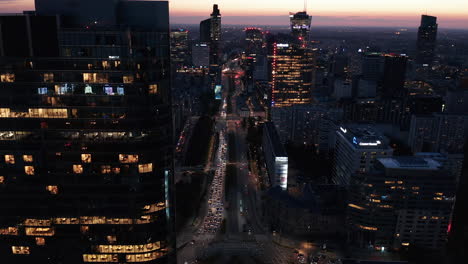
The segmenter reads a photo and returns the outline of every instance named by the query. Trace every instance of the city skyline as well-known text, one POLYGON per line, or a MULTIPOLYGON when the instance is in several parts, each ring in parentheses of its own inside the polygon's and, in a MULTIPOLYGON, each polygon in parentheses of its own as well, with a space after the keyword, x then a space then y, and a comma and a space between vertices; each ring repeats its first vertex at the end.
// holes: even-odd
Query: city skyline
POLYGON ((167 264, 351 264, 368 263, 391 264, 454 264, 468 258, 465 250, 468 239, 468 45, 468 4, 468 0, 396 0, 383 3, 373 0, 288 0, 0 0, 0 263, 69 264, 116 263, 167 264))
MULTIPOLYGON (((419 24, 419 18, 421 14, 427 14, 439 17, 440 28, 468 29, 468 18, 462 15, 468 11, 468 2, 460 0, 451 0, 442 2, 418 0, 409 2, 401 0, 383 3, 367 0, 360 0, 354 1, 350 4, 342 0, 333 0, 320 3, 308 1, 308 13, 313 15, 313 26, 341 26, 364 27, 405 27, 416 28, 419 24)), ((302 0, 294 0, 289 2, 274 0, 269 1, 259 0, 254 2, 246 0, 233 1, 223 0, 214 1, 210 0, 197 1, 183 0, 172 0, 170 6, 171 24, 196 24, 209 13, 212 4, 216 3, 220 5, 225 25, 249 24, 256 25, 288 25, 287 13, 301 11, 305 8, 302 0), (250 8, 245 10, 246 5, 250 8)), ((34 9, 34 0, 2 0, 0 4, 0 8, 3 13, 12 12, 20 12, 34 9)))

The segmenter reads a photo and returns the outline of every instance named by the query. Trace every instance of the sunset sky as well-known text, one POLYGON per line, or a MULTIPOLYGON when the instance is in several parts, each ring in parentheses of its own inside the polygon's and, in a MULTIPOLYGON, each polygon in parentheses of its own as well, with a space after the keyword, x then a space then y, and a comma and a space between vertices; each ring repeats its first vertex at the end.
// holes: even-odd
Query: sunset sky
MULTIPOLYGON (((420 15, 425 13, 439 17, 439 24, 441 28, 453 28, 468 29, 468 0, 345 0, 308 0, 308 13, 313 16, 313 24, 317 26, 389 26, 418 27, 420 15)), ((295 12, 303 10, 304 0, 174 0, 170 0, 171 23, 194 24, 210 14, 213 2, 219 4, 223 18, 223 24, 253 24, 288 25, 288 12, 295 12)), ((0 13, 17 12, 34 9, 34 0, 0 0, 0 13)))

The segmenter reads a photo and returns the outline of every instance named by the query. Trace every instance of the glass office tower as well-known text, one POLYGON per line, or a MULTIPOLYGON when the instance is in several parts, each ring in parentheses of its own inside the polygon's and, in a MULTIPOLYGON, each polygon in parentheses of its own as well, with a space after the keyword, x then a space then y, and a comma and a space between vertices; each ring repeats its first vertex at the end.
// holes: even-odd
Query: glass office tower
POLYGON ((69 1, 44 1, 36 0, 36 12, 1 17, 0 81, 0 251, 2 263, 174 263, 174 216, 172 202, 173 146, 170 79, 168 1, 102 1, 103 17, 97 17, 89 8, 95 1, 80 1, 70 5, 69 1))
POLYGON ((428 65, 432 64, 435 56, 435 52, 437 36, 438 26, 437 21, 437 17, 425 15, 422 15, 421 20, 421 24, 418 30, 417 41, 417 53, 416 62, 419 64, 428 65))
POLYGON ((308 104, 314 101, 312 97, 314 66, 314 57, 311 49, 298 46, 286 43, 274 43, 271 59, 272 74, 271 75, 272 99, 272 107, 276 108, 281 107, 286 107, 301 104, 308 104))

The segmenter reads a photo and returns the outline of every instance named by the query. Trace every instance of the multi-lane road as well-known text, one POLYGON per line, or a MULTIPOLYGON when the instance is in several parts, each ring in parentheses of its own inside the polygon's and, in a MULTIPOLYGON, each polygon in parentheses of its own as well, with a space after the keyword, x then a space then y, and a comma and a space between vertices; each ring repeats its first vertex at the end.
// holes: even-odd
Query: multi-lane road
POLYGON ((184 236, 188 243, 178 243, 178 263, 183 264, 195 263, 196 259, 212 255, 224 256, 217 263, 229 263, 230 259, 241 256, 246 264, 252 256, 265 263, 281 264, 290 262, 294 250, 287 248, 283 248, 272 242, 271 234, 266 226, 262 223, 260 191, 254 174, 249 173, 247 155, 246 130, 240 125, 242 118, 237 113, 237 97, 243 88, 239 78, 240 74, 234 73, 241 70, 232 62, 230 68, 223 77, 223 84, 224 88, 223 99, 216 121, 216 130, 219 134, 219 144, 214 164, 212 164, 215 174, 213 182, 210 186, 209 197, 206 205, 199 207, 206 211, 198 214, 204 216, 199 226, 193 229, 192 235, 184 236), (227 93, 231 90, 235 91, 231 98, 232 102, 227 102, 227 93), (227 103, 232 104, 232 111, 227 112, 227 103), (230 181, 228 190, 224 189, 226 180, 230 181), (230 170, 228 180, 226 176, 226 167, 230 170), (224 219, 226 227, 221 228, 224 219))

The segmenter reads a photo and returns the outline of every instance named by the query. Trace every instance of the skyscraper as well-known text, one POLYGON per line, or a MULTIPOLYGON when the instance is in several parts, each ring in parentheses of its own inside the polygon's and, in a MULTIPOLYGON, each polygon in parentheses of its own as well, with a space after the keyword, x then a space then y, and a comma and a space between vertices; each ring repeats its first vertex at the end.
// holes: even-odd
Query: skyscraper
POLYGON ((189 39, 188 37, 189 31, 185 29, 182 28, 178 29, 172 30, 170 35, 171 41, 171 65, 176 69, 180 67, 187 66, 190 64, 190 60, 191 56, 189 48, 189 39))
POLYGON ((262 52, 263 38, 263 34, 260 28, 250 27, 245 29, 246 53, 248 56, 252 56, 255 57, 260 53, 262 52))
POLYGON ((199 29, 200 33, 200 42, 203 43, 210 43, 211 41, 211 19, 207 19, 202 21, 201 20, 199 29))
POLYGON ((210 35, 211 41, 217 42, 220 41, 221 37, 221 16, 220 11, 217 4, 214 4, 213 7, 213 11, 211 14, 211 30, 210 35))
POLYGON ((3 263, 132 263, 174 263, 174 245, 172 192, 173 140, 171 106, 168 1, 54 1, 36 0, 37 14, 29 13, 22 16, 0 16, 3 49, 0 59, 0 155, 0 252, 3 263), (87 7, 99 4, 102 20, 87 7), (11 42, 24 41, 15 47, 11 42))
POLYGON ((425 15, 422 15, 421 20, 421 24, 418 31, 417 42, 417 55, 416 60, 418 64, 427 65, 431 65, 434 59, 434 55, 436 44, 438 26, 437 21, 437 17, 425 15))
POLYGON ((306 11, 301 11, 303 12, 291 13, 290 14, 290 22, 291 32, 294 37, 298 38, 301 42, 305 43, 308 39, 311 25, 311 21, 312 17, 308 15, 306 11))
POLYGON ((220 11, 217 4, 214 4, 212 12, 209 19, 201 21, 200 26, 200 43, 208 43, 210 51, 209 56, 209 72, 211 80, 211 88, 214 89, 216 84, 220 84, 221 80, 220 60, 221 46, 221 16, 220 11))
POLYGON ((311 49, 298 46, 286 43, 275 43, 273 46, 273 53, 271 57, 272 73, 271 77, 272 91, 272 107, 283 107, 301 104, 312 103, 313 76, 314 72, 314 57, 311 49))
POLYGON ((213 12, 211 13, 210 24, 211 22, 210 31, 210 73, 212 80, 212 87, 214 88, 215 85, 220 84, 221 79, 220 58, 221 48, 220 44, 221 38, 221 16, 220 11, 217 4, 213 4, 213 12))

